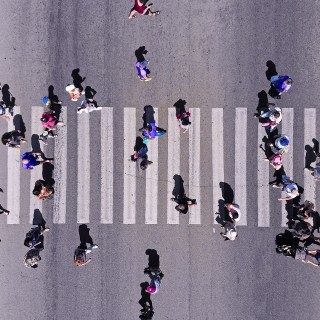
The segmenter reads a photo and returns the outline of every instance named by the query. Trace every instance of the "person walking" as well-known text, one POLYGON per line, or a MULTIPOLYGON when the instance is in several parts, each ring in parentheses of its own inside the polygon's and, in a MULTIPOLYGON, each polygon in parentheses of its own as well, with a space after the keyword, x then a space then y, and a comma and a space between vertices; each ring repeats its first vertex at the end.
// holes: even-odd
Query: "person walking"
POLYGON ((46 144, 47 144, 47 141, 48 137, 56 137, 57 135, 54 131, 56 126, 63 126, 64 124, 63 122, 58 120, 53 114, 49 112, 44 112, 40 120, 43 128, 44 128, 44 132, 40 135, 39 140, 40 140, 46 144))
POLYGON ((2 142, 4 146, 15 148, 20 148, 21 143, 26 143, 27 141, 20 130, 12 130, 14 131, 7 132, 2 135, 2 142))
POLYGON ((31 268, 37 268, 38 266, 38 262, 41 261, 40 252, 40 250, 35 248, 33 248, 28 251, 24 257, 24 263, 26 267, 31 268))
POLYGON ((146 268, 145 271, 145 273, 149 275, 151 280, 145 291, 148 293, 153 294, 159 293, 158 292, 159 290, 161 285, 161 281, 164 275, 160 269, 161 268, 146 268))
POLYGON ((37 180, 35 183, 35 184, 32 194, 39 200, 47 200, 52 198, 54 193, 54 189, 53 186, 48 185, 44 180, 37 180))
POLYGON ((73 84, 70 84, 66 86, 66 90, 68 93, 72 101, 78 101, 79 98, 83 95, 84 95, 85 92, 84 91, 80 91, 80 89, 75 87, 73 84))
POLYGON ((152 140, 156 138, 157 136, 161 136, 165 134, 166 132, 167 131, 163 129, 156 126, 156 124, 153 120, 150 124, 148 124, 146 128, 143 128, 138 131, 141 131, 144 138, 144 141, 152 140))
POLYGON ((152 3, 151 2, 148 6, 147 4, 148 0, 133 0, 135 1, 134 6, 131 10, 128 18, 130 19, 135 18, 137 13, 141 14, 142 15, 152 16, 156 16, 160 14, 160 11, 156 11, 154 12, 150 9, 152 5, 152 3))
POLYGON ((4 120, 8 121, 12 118, 10 116, 6 114, 6 107, 4 102, 2 101, 0 101, 0 119, 4 119, 4 120))
POLYGON ((98 247, 99 246, 95 244, 91 244, 91 245, 88 249, 86 246, 82 245, 78 246, 79 247, 75 250, 74 257, 74 262, 76 266, 83 266, 87 264, 92 261, 92 258, 87 258, 87 254, 91 253, 93 249, 97 249, 98 247))
POLYGON ((37 227, 31 228, 31 230, 27 233, 24 241, 24 245, 30 248, 44 249, 43 248, 43 237, 44 233, 49 231, 51 229, 43 225, 38 225, 37 227))
POLYGON ((241 217, 241 212, 239 206, 240 205, 230 203, 226 203, 225 206, 226 210, 227 209, 229 217, 231 222, 235 223, 239 221, 241 217))
POLYGON ((228 240, 234 241, 236 238, 238 234, 237 235, 236 225, 234 221, 227 221, 223 224, 222 228, 224 228, 224 232, 221 232, 220 234, 224 239, 225 237, 225 241, 228 240))
POLYGON ((188 211, 189 207, 191 207, 195 205, 197 205, 196 199, 191 199, 186 196, 186 194, 185 193, 182 197, 178 195, 177 197, 173 198, 171 198, 171 201, 173 201, 177 203, 176 207, 174 208, 181 214, 186 214, 188 211))
POLYGON ((136 62, 136 68, 138 76, 141 81, 145 81, 146 82, 151 81, 152 78, 149 76, 150 72, 150 71, 147 67, 149 63, 149 60, 147 60, 140 62, 136 62))
POLYGON ((270 158, 265 158, 265 161, 269 161, 270 165, 276 170, 278 170, 282 168, 283 164, 283 155, 281 154, 274 154, 269 157, 270 158))
POLYGON ((299 196, 299 191, 298 186, 296 183, 289 179, 289 177, 284 175, 283 177, 282 175, 282 182, 280 183, 274 183, 272 186, 275 188, 282 188, 282 191, 286 191, 284 192, 288 195, 287 196, 278 198, 279 201, 288 201, 293 199, 299 196))
POLYGON ((180 129, 183 129, 183 133, 186 133, 189 129, 189 127, 191 123, 189 119, 191 114, 189 113, 191 112, 184 112, 181 114, 177 114, 177 117, 176 115, 179 125, 180 129))
POLYGON ((288 92, 288 91, 291 87, 293 82, 291 78, 287 75, 283 76, 279 76, 279 74, 278 74, 271 77, 271 87, 269 91, 269 95, 273 98, 278 99, 280 99, 284 92, 288 92))
POLYGON ((256 114, 255 115, 256 118, 259 118, 259 122, 261 123, 261 126, 265 127, 267 134, 269 134, 275 130, 275 129, 279 124, 282 120, 282 113, 280 108, 279 107, 275 107, 274 109, 264 112, 261 114, 260 115, 256 114))
POLYGON ((29 152, 24 152, 21 157, 22 161, 22 167, 27 170, 32 170, 35 166, 46 163, 50 163, 52 161, 48 159, 45 159, 39 160, 40 157, 42 157, 42 155, 41 153, 29 152))
POLYGON ((282 135, 275 136, 274 139, 275 139, 274 143, 269 143, 270 148, 271 146, 271 151, 275 154, 284 154, 288 152, 289 148, 289 141, 290 143, 288 136, 281 134, 282 135))

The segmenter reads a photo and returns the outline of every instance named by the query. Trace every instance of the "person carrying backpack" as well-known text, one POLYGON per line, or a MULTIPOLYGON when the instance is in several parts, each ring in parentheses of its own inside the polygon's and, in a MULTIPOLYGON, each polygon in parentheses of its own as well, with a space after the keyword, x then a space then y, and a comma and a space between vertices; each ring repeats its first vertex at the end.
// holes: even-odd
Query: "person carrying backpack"
POLYGON ((4 146, 15 148, 20 148, 20 144, 22 143, 26 143, 27 141, 20 130, 12 130, 14 131, 7 132, 2 135, 2 142, 4 146))
POLYGON ((269 91, 269 95, 273 98, 278 99, 280 99, 284 92, 288 92, 289 88, 290 89, 293 82, 291 78, 287 75, 283 76, 279 76, 278 74, 271 77, 271 83, 270 81, 271 86, 269 91))
POLYGON ((181 114, 177 114, 177 117, 176 115, 179 125, 180 129, 182 129, 184 130, 183 133, 187 132, 191 123, 189 120, 191 114, 189 113, 191 112, 184 112, 181 114))
POLYGON ((43 234, 48 231, 50 230, 50 228, 43 226, 38 226, 34 228, 33 228, 28 232, 26 233, 26 237, 24 241, 24 245, 30 248, 37 248, 39 249, 43 247, 42 245, 43 243, 43 234))
POLYGON ((271 151, 275 154, 283 154, 288 152, 289 148, 289 141, 290 143, 289 137, 283 134, 273 137, 275 138, 275 139, 274 143, 269 143, 270 148, 271 146, 271 151))

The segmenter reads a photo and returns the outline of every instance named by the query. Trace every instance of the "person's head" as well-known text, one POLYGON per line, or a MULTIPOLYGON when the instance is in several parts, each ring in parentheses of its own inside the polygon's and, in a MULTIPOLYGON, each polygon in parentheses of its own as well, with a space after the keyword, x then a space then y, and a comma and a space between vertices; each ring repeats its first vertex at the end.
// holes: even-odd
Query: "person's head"
POLYGON ((291 78, 288 79, 284 82, 289 85, 292 85, 293 81, 291 78))
POLYGON ((29 160, 27 159, 23 159, 22 161, 22 165, 23 164, 27 165, 29 162, 29 160))
POLYGON ((279 118, 280 117, 280 113, 277 111, 274 112, 274 117, 277 118, 279 118))
POLYGON ((186 209, 186 205, 184 204, 180 204, 176 207, 180 210, 185 210, 186 209))
POLYGON ((277 154, 277 156, 276 154, 273 158, 273 163, 277 165, 280 165, 282 162, 282 156, 277 154))
POLYGON ((80 266, 84 264, 84 262, 82 258, 81 257, 77 257, 74 261, 76 265, 76 266, 80 266))
POLYGON ((152 127, 149 123, 149 126, 148 124, 146 130, 150 132, 152 131, 152 127))
POLYGON ((48 119, 44 117, 43 116, 40 120, 42 121, 40 122, 48 122, 48 119))
POLYGON ((72 84, 71 84, 67 86, 66 89, 67 92, 70 92, 75 89, 75 86, 72 84))
POLYGON ((154 293, 155 293, 156 289, 155 287, 149 285, 146 289, 145 291, 151 294, 154 293))
POLYGON ((142 170, 146 170, 148 166, 148 162, 146 161, 142 161, 140 164, 141 171, 142 170))
POLYGON ((306 208, 306 209, 310 210, 314 210, 315 206, 314 203, 310 202, 311 201, 306 200, 304 204, 304 205, 306 208))
POLYGON ((234 211, 233 214, 233 219, 238 219, 239 217, 239 215, 237 211, 234 211))
POLYGON ((24 241, 24 245, 28 247, 32 247, 32 239, 26 238, 24 241))

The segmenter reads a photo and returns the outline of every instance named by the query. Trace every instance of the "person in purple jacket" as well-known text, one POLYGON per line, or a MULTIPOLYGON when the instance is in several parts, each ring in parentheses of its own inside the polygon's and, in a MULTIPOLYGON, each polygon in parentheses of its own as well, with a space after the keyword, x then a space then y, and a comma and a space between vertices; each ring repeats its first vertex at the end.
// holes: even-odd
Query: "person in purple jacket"
POLYGON ((155 137, 164 135, 166 132, 167 131, 163 129, 156 126, 155 122, 153 121, 154 122, 150 122, 150 124, 148 124, 146 128, 141 129, 144 139, 155 139, 155 137))
POLYGON ((293 82, 291 78, 287 75, 283 76, 279 76, 278 74, 271 77, 271 87, 269 91, 269 95, 274 98, 279 99, 280 99, 282 94, 290 89, 293 82))

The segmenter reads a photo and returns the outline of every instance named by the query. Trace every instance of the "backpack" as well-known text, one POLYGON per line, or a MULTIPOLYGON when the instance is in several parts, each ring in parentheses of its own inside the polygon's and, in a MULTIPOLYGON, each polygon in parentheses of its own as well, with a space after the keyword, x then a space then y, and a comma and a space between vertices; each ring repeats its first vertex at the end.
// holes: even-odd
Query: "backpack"
POLYGON ((39 254, 39 250, 37 249, 30 249, 26 254, 24 258, 24 263, 26 267, 35 267, 37 264, 41 259, 41 258, 39 254))
POLYGON ((26 238, 24 244, 25 246, 30 247, 29 242, 31 239, 32 243, 31 247, 33 247, 38 241, 41 235, 40 228, 41 227, 35 227, 37 228, 33 228, 28 232, 26 234, 26 238))

